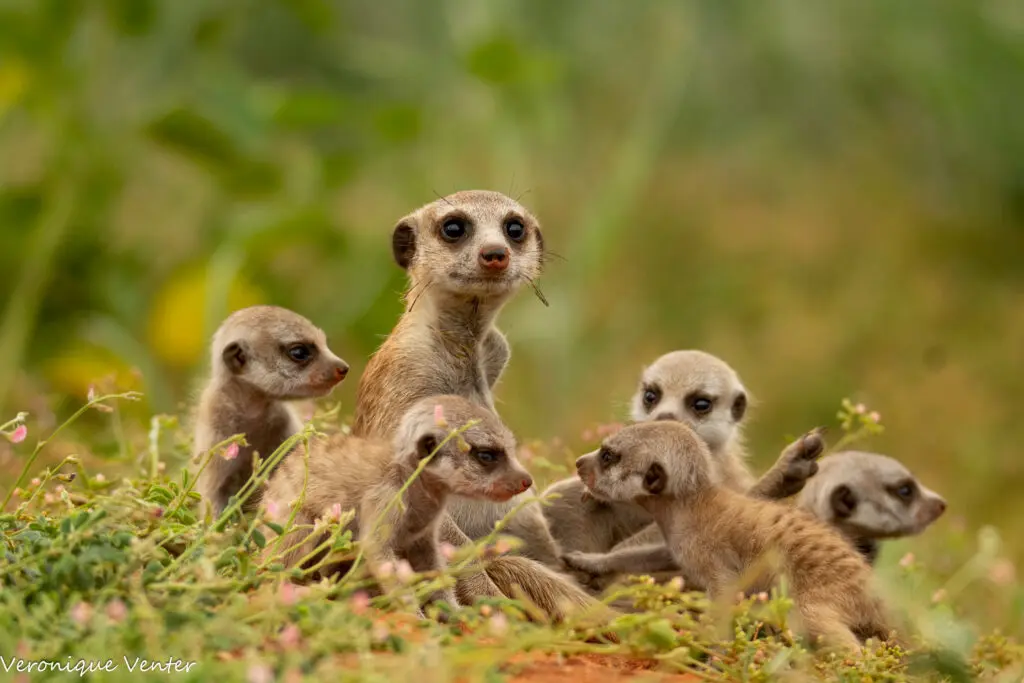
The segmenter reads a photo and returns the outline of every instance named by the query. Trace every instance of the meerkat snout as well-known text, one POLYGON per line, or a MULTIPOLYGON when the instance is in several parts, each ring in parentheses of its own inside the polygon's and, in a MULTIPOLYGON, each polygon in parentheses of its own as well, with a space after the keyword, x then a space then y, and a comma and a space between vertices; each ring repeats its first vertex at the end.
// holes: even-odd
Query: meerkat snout
POLYGON ((485 270, 500 271, 504 270, 508 267, 509 259, 509 253, 508 248, 502 245, 487 245, 480 250, 479 257, 479 263, 485 270))

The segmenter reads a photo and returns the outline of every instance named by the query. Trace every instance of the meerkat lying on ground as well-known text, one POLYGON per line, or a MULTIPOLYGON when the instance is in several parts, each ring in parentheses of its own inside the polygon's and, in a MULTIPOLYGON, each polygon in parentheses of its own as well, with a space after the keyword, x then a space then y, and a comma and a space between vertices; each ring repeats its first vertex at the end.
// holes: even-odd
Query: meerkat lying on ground
MULTIPOLYGON (((676 566, 685 567, 685 576, 715 596, 733 595, 736 590, 765 590, 783 573, 786 577, 806 635, 813 640, 820 638, 829 646, 858 648, 858 637, 888 639, 889 631, 880 601, 870 591, 871 567, 838 532, 805 511, 740 494, 716 482, 712 456, 706 444, 688 426, 674 421, 630 425, 603 441, 600 449, 577 459, 578 474, 594 495, 606 500, 637 503, 650 513, 660 528, 676 566), (779 571, 764 562, 775 552, 781 561, 779 571), (753 585, 741 583, 745 573, 757 571, 753 585)), ((569 553, 563 559, 575 569, 596 574, 625 571, 646 572, 667 570, 661 545, 622 549, 608 554, 569 553)))
MULTIPOLYGON (((509 344, 493 324, 503 304, 524 284, 531 285, 542 269, 544 249, 538 221, 521 205, 499 192, 465 190, 434 201, 400 220, 392 233, 393 256, 409 277, 405 312, 379 350, 371 358, 359 383, 353 433, 359 436, 389 438, 405 410, 414 402, 436 394, 456 394, 494 412, 492 390, 509 358, 509 344)), ((523 557, 500 557, 488 567, 487 575, 460 582, 458 590, 477 595, 513 595, 519 591, 547 612, 562 613, 557 604, 588 605, 594 601, 567 579, 528 558, 559 568, 559 552, 538 505, 531 503, 517 513, 505 530, 524 541, 523 557)), ((442 525, 442 538, 458 546, 493 530, 495 524, 520 501, 497 504, 453 497, 442 525)))
POLYGON ((870 563, 875 561, 881 540, 919 534, 945 512, 946 502, 940 495, 926 487, 900 462, 880 454, 856 451, 844 451, 827 456, 820 461, 818 473, 801 493, 796 504, 836 527, 852 541, 870 563))
MULTIPOLYGON (((277 511, 273 521, 284 525, 291 514, 290 503, 302 500, 294 520, 297 525, 312 525, 315 520, 335 510, 356 510, 350 526, 356 539, 365 544, 372 568, 386 561, 405 559, 415 572, 439 571, 446 565, 439 551, 438 529, 449 494, 480 500, 507 500, 527 489, 533 482, 516 458, 514 437, 493 413, 458 396, 434 396, 415 403, 402 420, 390 445, 383 441, 339 434, 315 442, 308 459, 308 483, 301 498, 307 474, 302 457, 289 457, 270 480, 265 494, 269 508, 277 511), (390 505, 423 459, 433 458, 402 495, 401 505, 390 505), (444 442, 451 432, 476 421, 462 433, 444 442), (389 536, 384 539, 371 536, 373 530, 389 536)), ((291 549, 283 555, 286 566, 313 566, 328 551, 314 552, 327 535, 302 528, 285 536, 282 547, 291 549)), ((451 590, 433 596, 431 600, 444 599, 454 608, 460 604, 451 590)))
MULTIPOLYGON (((195 453, 200 454, 235 434, 244 434, 248 444, 231 461, 214 454, 197 480, 197 489, 216 516, 223 511, 230 497, 238 492, 253 473, 253 456, 269 457, 283 442, 301 430, 302 424, 294 408, 285 402, 326 396, 347 375, 348 365, 328 348, 325 334, 304 317, 284 308, 272 306, 253 306, 235 312, 225 319, 213 337, 211 352, 211 378, 201 395, 197 410, 194 441, 195 453)), ((253 509, 258 501, 258 492, 247 500, 246 509, 253 509)))
MULTIPOLYGON (((665 354, 644 370, 636 393, 631 403, 632 419, 637 422, 672 420, 688 424, 702 438, 712 454, 712 475, 716 482, 731 490, 762 498, 784 498, 795 494, 817 470, 816 458, 823 452, 824 442, 816 429, 785 448, 773 467, 757 482, 748 469, 741 430, 748 403, 747 392, 735 371, 722 360, 703 351, 687 350, 665 354)), ((631 502, 613 502, 589 495, 579 478, 571 477, 551 485, 543 494, 559 493, 543 510, 555 539, 564 551, 606 552, 621 543, 625 547, 657 543, 662 540, 657 527, 644 509, 631 502)), ((605 581, 597 581, 593 587, 601 588, 605 581)))

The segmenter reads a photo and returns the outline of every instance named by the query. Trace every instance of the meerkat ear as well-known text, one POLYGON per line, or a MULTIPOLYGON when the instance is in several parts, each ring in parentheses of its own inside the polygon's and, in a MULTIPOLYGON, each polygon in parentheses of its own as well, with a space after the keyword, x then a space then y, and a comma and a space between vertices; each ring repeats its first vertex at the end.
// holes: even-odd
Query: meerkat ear
POLYGON ((535 228, 535 232, 537 241, 538 248, 543 254, 545 246, 543 235, 538 223, 535 228))
POLYGON ((392 243, 393 255, 396 262, 402 269, 407 270, 412 261, 416 251, 416 243, 415 220, 411 215, 401 220, 394 228, 392 238, 392 243))
POLYGON ((643 484, 645 491, 652 495, 659 495, 665 490, 667 483, 667 474, 661 464, 656 462, 651 465, 644 476, 643 484))
POLYGON ((741 392, 734 401, 731 407, 731 414, 735 422, 741 421, 745 414, 748 406, 748 399, 745 392, 741 392))
POLYGON ((435 435, 431 433, 429 433, 420 437, 417 443, 417 453, 420 460, 424 459, 431 455, 437 448, 439 443, 435 435))
POLYGON ((234 374, 239 374, 243 369, 247 361, 247 352, 241 342, 232 342, 225 347, 222 352, 222 357, 223 361, 229 370, 234 374))
POLYGON ((856 509, 858 501, 856 496, 850 488, 850 487, 844 484, 835 488, 830 495, 830 505, 836 517, 842 519, 850 517, 856 509))

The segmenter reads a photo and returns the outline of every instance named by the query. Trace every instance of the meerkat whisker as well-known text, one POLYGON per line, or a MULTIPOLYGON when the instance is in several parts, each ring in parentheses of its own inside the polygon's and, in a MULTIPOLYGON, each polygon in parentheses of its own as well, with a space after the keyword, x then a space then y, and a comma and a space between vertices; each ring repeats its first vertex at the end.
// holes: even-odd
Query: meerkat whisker
POLYGON ((531 278, 527 277, 527 279, 536 296, 541 302, 541 303, 547 307, 551 306, 548 301, 539 287, 531 278))

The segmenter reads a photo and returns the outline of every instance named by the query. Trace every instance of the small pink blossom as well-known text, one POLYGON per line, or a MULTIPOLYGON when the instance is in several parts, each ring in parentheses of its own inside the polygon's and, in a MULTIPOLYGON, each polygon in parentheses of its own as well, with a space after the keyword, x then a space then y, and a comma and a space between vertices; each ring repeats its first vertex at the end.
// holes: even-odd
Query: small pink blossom
POLYGON ((380 643, 385 641, 390 636, 390 631, 386 623, 379 621, 374 623, 371 629, 371 639, 375 642, 380 643))
POLYGON ((70 611, 70 615, 73 621, 80 626, 86 626, 92 617, 93 610, 91 604, 84 602, 79 602, 74 605, 70 611))
POLYGON ((682 591, 684 584, 684 579, 680 576, 676 576, 669 581, 667 585, 671 590, 678 592, 682 591))
POLYGON ((876 411, 872 411, 868 416, 870 420, 876 423, 880 423, 881 419, 880 413, 876 411))
POLYGON ((238 457, 239 453, 239 447, 237 443, 232 443, 223 451, 222 456, 225 460, 233 460, 238 457))
POLYGON ((389 578, 394 575, 395 571, 394 563, 390 561, 385 561, 378 566, 377 571, 377 575, 381 578, 389 578))
POLYGON ((769 596, 767 592, 761 592, 756 595, 758 596, 757 597, 758 601, 763 603, 768 601, 769 600, 769 596))
POLYGON ((1008 559, 1003 558, 995 562, 989 570, 989 579, 994 583, 1000 586, 1008 586, 1013 584, 1016 576, 1016 571, 1013 562, 1008 559))
POLYGON ((407 584, 411 582, 415 574, 411 566, 408 561, 402 559, 397 562, 395 569, 396 577, 403 583, 407 584))
POLYGON ((908 569, 913 566, 915 559, 914 553, 908 552, 903 556, 899 562, 899 566, 903 568, 908 569))
POLYGON ((866 406, 862 403, 858 403, 854 408, 854 412, 858 414, 864 414, 867 410, 866 406))
POLYGON ((943 601, 947 598, 947 593, 945 589, 939 589, 933 594, 931 599, 933 603, 938 603, 943 601))
POLYGON ((435 404, 434 409, 434 421, 436 425, 441 428, 445 428, 448 426, 444 414, 443 406, 440 404, 435 404))
POLYGON ((265 505, 267 514, 270 518, 275 519, 279 516, 280 512, 280 506, 276 501, 272 499, 268 499, 265 505))
POLYGON ((94 385, 89 385, 87 393, 87 401, 90 402, 94 401, 96 398, 96 393, 94 385))
POLYGON ((488 620, 488 628, 491 634, 498 637, 504 636, 508 629, 508 623, 507 619, 503 613, 498 612, 488 620))
POLYGON ((41 485, 41 479, 37 477, 34 478, 30 480, 30 485, 34 487, 37 487, 41 485))
POLYGON ((456 550, 455 546, 451 544, 446 542, 442 542, 439 546, 439 551, 442 556, 445 560, 450 561, 455 556, 456 550))
POLYGON ((290 623, 282 631, 278 637, 278 642, 282 647, 291 648, 298 646, 301 640, 301 631, 297 625, 290 623))
POLYGON ((44 504, 52 504, 57 500, 51 493, 46 493, 43 497, 44 504))
POLYGON ((101 473, 97 473, 94 478, 94 481, 98 483, 102 483, 106 481, 106 480, 105 476, 101 473))
POLYGON ((480 614, 485 617, 487 617, 491 615, 493 611, 490 605, 485 604, 480 606, 480 614))
POLYGON ((162 461, 161 461, 157 463, 157 468, 158 472, 164 472, 166 469, 166 463, 162 461))
POLYGON ((273 683, 274 679, 273 671, 266 664, 259 663, 249 666, 247 673, 247 683, 273 683))
POLYGON ((66 489, 63 485, 59 485, 55 488, 55 492, 58 494, 64 493, 66 489))
POLYGON ((9 433, 7 435, 8 440, 13 443, 20 443, 24 441, 27 436, 28 431, 26 425, 21 425, 9 433))
POLYGON ((512 544, 507 540, 503 539, 499 539, 494 546, 494 552, 499 555, 503 555, 509 552, 513 549, 512 544))
POLYGON ((353 613, 360 615, 366 613, 370 606, 370 599, 368 594, 364 591, 357 591, 350 597, 350 602, 353 613))
POLYGON ((112 621, 116 623, 120 623, 127 617, 128 611, 125 603, 118 599, 116 599, 107 604, 105 610, 106 616, 112 621))
POLYGON ((332 505, 330 514, 331 518, 335 521, 340 521, 342 514, 342 507, 340 503, 336 503, 332 505))
POLYGON ((289 582, 285 582, 280 586, 279 593, 279 598, 282 604, 289 606, 296 604, 299 597, 298 592, 295 585, 289 582))

